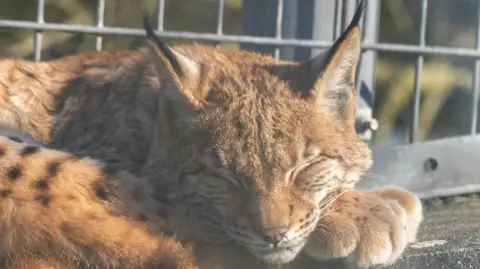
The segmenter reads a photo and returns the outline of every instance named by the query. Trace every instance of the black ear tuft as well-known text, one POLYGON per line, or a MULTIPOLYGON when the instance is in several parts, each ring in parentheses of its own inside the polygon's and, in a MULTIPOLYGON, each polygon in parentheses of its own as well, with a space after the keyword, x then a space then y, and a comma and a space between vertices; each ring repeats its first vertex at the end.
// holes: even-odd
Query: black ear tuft
POLYGON ((149 40, 155 39, 157 38, 154 32, 152 25, 151 24, 149 11, 148 13, 147 11, 143 13, 143 19, 144 29, 146 33, 147 37, 147 39, 151 39, 149 40))
MULTIPOLYGON (((161 49, 161 51, 165 53, 171 50, 168 47, 155 33, 150 20, 150 16, 148 12, 144 12, 143 17, 144 31, 145 29, 147 39, 152 42, 161 49)), ((172 52, 168 53, 166 54, 172 54, 170 53, 172 52)))
POLYGON ((328 62, 332 59, 333 56, 337 51, 339 47, 352 32, 355 29, 359 27, 359 25, 358 25, 363 14, 363 12, 366 6, 366 0, 362 0, 357 7, 357 8, 353 17, 349 25, 346 29, 336 41, 330 48, 327 52, 326 55, 325 61, 328 62))
POLYGON ((150 16, 148 12, 144 12, 143 17, 144 31, 145 29, 147 40, 152 43, 154 44, 151 44, 162 53, 168 60, 172 66, 175 71, 180 75, 184 74, 182 69, 179 65, 172 50, 158 37, 155 33, 150 20, 150 16))
POLYGON ((338 44, 342 43, 343 41, 350 32, 355 28, 359 27, 359 23, 361 18, 362 18, 363 12, 366 6, 366 0, 362 0, 357 7, 357 8, 353 17, 349 25, 335 43, 332 48, 334 52, 338 46, 338 44))
POLYGON ((367 2, 366 0, 362 0, 358 5, 354 15, 348 27, 346 32, 348 32, 348 29, 358 26, 359 23, 364 11, 367 4, 367 2))

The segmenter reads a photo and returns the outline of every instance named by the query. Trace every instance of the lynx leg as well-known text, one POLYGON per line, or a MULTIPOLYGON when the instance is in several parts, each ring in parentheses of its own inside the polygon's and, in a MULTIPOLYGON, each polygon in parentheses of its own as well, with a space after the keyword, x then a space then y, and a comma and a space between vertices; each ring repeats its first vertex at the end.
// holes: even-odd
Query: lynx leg
POLYGON ((305 250, 308 255, 318 260, 325 261, 339 258, 344 259, 349 268, 368 268, 378 265, 388 265, 394 262, 400 257, 408 243, 414 241, 416 232, 421 221, 422 207, 417 197, 409 192, 395 187, 381 188, 373 193, 363 193, 354 189, 340 196, 333 206, 326 210, 326 215, 319 220, 318 229, 312 235, 305 250))
POLYGON ((106 171, 101 164, 87 158, 77 158, 65 153, 29 145, 0 136, 0 234, 0 256, 5 259, 10 257, 39 256, 50 257, 74 264, 94 265, 99 267, 118 268, 194 268, 191 251, 175 240, 162 234, 160 225, 162 220, 144 205, 146 195, 142 194, 142 190, 128 174, 123 172, 106 171))

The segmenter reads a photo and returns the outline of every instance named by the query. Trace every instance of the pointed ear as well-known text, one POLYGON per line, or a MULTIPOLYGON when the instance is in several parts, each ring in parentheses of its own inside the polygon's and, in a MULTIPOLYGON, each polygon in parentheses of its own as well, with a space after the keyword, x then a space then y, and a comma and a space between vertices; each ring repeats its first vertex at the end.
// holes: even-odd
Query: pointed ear
POLYGON ((328 113, 332 115, 336 118, 343 121, 349 126, 354 126, 355 118, 355 81, 356 67, 360 56, 361 48, 361 36, 359 26, 360 19, 365 6, 365 1, 361 1, 350 24, 340 37, 328 51, 312 59, 297 66, 297 72, 304 72, 301 76, 304 81, 295 83, 302 86, 301 91, 317 102, 317 107, 320 108, 322 113, 328 113))
POLYGON ((196 106, 200 106, 206 94, 204 87, 202 87, 202 72, 203 66, 198 62, 187 57, 171 48, 156 36, 150 22, 148 14, 145 12, 143 21, 147 37, 149 51, 153 63, 160 76, 166 72, 169 74, 175 84, 178 91, 180 93, 192 104, 196 106))

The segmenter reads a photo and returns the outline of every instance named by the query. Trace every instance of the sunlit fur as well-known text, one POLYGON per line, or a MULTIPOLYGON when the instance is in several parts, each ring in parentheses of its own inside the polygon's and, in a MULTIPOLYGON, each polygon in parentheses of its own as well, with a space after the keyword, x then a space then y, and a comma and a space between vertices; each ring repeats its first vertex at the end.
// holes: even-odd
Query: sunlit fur
MULTIPOLYGON (((335 72, 337 76, 344 76, 332 90, 338 92, 352 92, 347 100, 331 100, 328 105, 322 105, 322 94, 328 95, 331 89, 313 85, 311 89, 302 87, 305 72, 294 75, 299 70, 314 74, 321 74, 311 66, 298 65, 247 52, 220 53, 213 48, 198 46, 179 46, 174 50, 193 62, 185 67, 186 72, 201 72, 203 80, 196 82, 186 79, 184 83, 196 83, 185 87, 189 93, 166 92, 166 102, 176 103, 171 108, 169 117, 174 119, 169 127, 176 138, 158 136, 162 149, 156 157, 158 161, 149 163, 146 173, 160 189, 169 188, 165 198, 197 206, 221 224, 231 237, 246 247, 259 258, 272 263, 283 263, 292 260, 302 248, 310 232, 315 228, 323 199, 329 192, 341 187, 353 187, 361 174, 371 165, 370 150, 355 134, 352 116, 339 117, 336 110, 349 110, 348 106, 354 105, 353 82, 347 82, 355 68, 349 58, 339 59, 340 63, 326 63, 325 68, 349 67, 335 72), (279 225, 287 225, 289 230, 282 242, 275 248, 263 236, 263 231, 279 225), (202 63, 203 70, 188 70, 194 63, 202 63), (182 96, 195 96, 182 104, 182 96), (183 171, 177 171, 181 162, 183 171)), ((351 47, 347 44, 342 54, 359 54, 358 47, 351 47)), ((165 73, 163 65, 158 63, 160 75, 165 73)))
POLYGON ((191 102, 178 92, 170 73, 156 69, 149 63, 157 61, 144 50, 127 52, 90 52, 50 62, 34 63, 18 60, 6 60, 0 67, 9 71, 3 73, 2 84, 11 86, 2 90, 5 94, 15 91, 15 98, 6 96, 6 102, 15 109, 3 108, 1 117, 9 126, 21 128, 38 141, 50 146, 93 157, 138 175, 147 182, 156 199, 174 204, 183 203, 193 206, 220 223, 235 241, 243 245, 259 258, 274 263, 286 262, 296 257, 309 234, 315 227, 323 197, 335 188, 354 185, 360 175, 371 163, 370 150, 357 136, 347 120, 338 117, 315 99, 302 93, 299 83, 291 76, 298 70, 295 63, 283 62, 264 56, 243 51, 223 53, 209 47, 193 45, 174 47, 176 51, 206 67, 202 74, 201 86, 209 89, 205 92, 197 91, 198 103, 191 102), (290 229, 286 238, 277 248, 270 248, 270 244, 262 239, 262 230, 277 223, 288 224, 290 229), (44 73, 34 73, 41 67, 44 73), (151 148, 150 155, 145 152, 151 148))
POLYGON ((14 59, 0 60, 0 123, 27 133, 38 143, 51 149, 32 148, 14 138, 0 137, 1 147, 0 178, 1 234, 0 265, 16 263, 22 256, 28 259, 21 266, 30 264, 29 258, 54 258, 67 267, 79 268, 83 265, 96 265, 100 268, 160 268, 193 269, 198 261, 200 269, 223 268, 268 268, 269 264, 294 263, 301 251, 318 260, 341 258, 360 268, 396 260, 405 248, 407 235, 414 235, 421 220, 421 205, 414 195, 402 190, 387 189, 380 193, 364 194, 354 189, 355 184, 372 163, 370 149, 354 134, 355 98, 354 79, 360 52, 359 10, 343 35, 323 54, 303 63, 286 62, 246 51, 221 52, 211 47, 197 45, 167 46, 147 27, 148 46, 137 51, 89 52, 40 63, 14 59), (285 231, 278 243, 273 244, 265 233, 280 228, 285 231), (234 264, 222 254, 233 250, 238 256, 234 264), (182 245, 192 240, 197 247, 194 253, 182 245), (204 264, 215 260, 216 267, 204 264), (197 254, 211 250, 212 255, 197 254), (230 244, 221 245, 218 238, 230 244))

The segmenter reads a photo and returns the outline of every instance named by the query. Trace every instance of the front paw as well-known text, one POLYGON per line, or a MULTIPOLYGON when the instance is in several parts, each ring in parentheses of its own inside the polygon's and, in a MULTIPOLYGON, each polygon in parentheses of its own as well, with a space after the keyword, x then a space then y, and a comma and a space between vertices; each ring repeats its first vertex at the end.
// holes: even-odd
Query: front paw
POLYGON ((325 216, 321 217, 317 229, 311 236, 305 248, 306 254, 318 260, 323 261, 342 258, 345 262, 348 268, 368 268, 378 265, 390 265, 400 257, 408 243, 415 241, 416 233, 422 218, 422 205, 418 198, 409 192, 396 187, 386 187, 371 193, 365 193, 355 190, 351 190, 341 195, 331 207, 325 210, 325 216))

